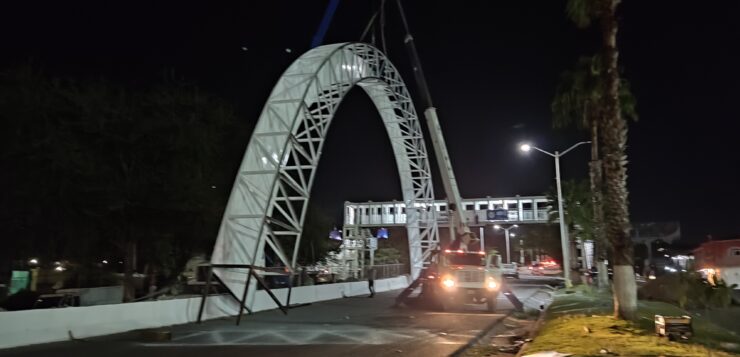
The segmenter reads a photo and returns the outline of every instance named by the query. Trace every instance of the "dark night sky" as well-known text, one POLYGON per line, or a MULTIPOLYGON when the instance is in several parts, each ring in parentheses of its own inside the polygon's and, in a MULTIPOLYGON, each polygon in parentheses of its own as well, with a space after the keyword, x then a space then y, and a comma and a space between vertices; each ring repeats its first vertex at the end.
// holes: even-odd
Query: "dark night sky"
MULTIPOLYGON (((707 234, 721 237, 740 234, 740 151, 737 140, 740 127, 740 21, 736 19, 740 5, 734 1, 687 2, 666 0, 632 1, 622 3, 620 26, 621 63, 638 99, 639 122, 631 124, 628 151, 631 213, 634 221, 681 220, 684 240, 697 241, 707 234)), ((579 55, 595 52, 599 40, 597 32, 578 30, 564 18, 564 1, 406 1, 405 5, 440 117, 463 197, 540 194, 553 183, 554 170, 551 159, 543 155, 520 156, 515 144, 527 139, 548 150, 562 149, 586 137, 584 133, 552 131, 549 105, 560 72, 572 66, 579 55)), ((244 1, 238 4, 104 2, 88 3, 24 1, 3 4, 0 13, 1 67, 32 62, 59 76, 104 77, 136 85, 156 81, 165 69, 170 69, 235 103, 243 119, 253 125, 273 84, 288 64, 306 50, 329 0, 317 1, 244 1)), ((345 200, 401 199, 393 156, 381 124, 369 100, 353 90, 334 121, 312 195, 320 205, 337 211, 345 200)), ((357 41, 377 1, 343 0, 325 42, 357 41)), ((395 6, 390 6, 387 33, 389 55, 401 70, 412 92, 416 92, 403 48, 395 6)), ((563 178, 586 178, 588 150, 583 147, 563 158, 563 178)), ((244 146, 250 136, 244 132, 244 146)))

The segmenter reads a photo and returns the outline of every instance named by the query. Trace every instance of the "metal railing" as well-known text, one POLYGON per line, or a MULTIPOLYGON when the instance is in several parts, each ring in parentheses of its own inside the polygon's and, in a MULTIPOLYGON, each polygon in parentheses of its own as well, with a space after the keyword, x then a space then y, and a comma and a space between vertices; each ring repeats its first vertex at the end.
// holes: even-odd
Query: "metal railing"
POLYGON ((408 265, 406 264, 387 264, 383 265, 376 265, 373 267, 375 270, 375 279, 382 279, 395 277, 407 274, 409 274, 408 265))
MULTIPOLYGON (((367 266, 365 269, 344 267, 328 267, 317 269, 314 267, 298 267, 293 277, 293 287, 301 286, 336 283, 340 282, 366 280, 367 278, 367 266)), ((375 272, 375 279, 386 279, 409 274, 409 268, 407 264, 382 264, 374 266, 375 272)), ((269 282, 276 288, 287 287, 287 279, 283 279, 284 281, 269 282)))

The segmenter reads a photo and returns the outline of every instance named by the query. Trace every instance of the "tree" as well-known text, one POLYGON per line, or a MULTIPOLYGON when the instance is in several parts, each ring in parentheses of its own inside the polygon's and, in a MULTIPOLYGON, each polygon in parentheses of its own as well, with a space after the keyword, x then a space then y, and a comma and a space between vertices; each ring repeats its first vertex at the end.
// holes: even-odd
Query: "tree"
POLYGON ((97 215, 115 244, 124 254, 125 293, 128 300, 133 298, 132 274, 143 266, 137 260, 138 252, 157 252, 149 255, 152 271, 177 270, 190 256, 197 240, 215 233, 212 227, 216 225, 220 211, 219 198, 212 188, 220 186, 222 170, 218 159, 222 154, 224 138, 235 116, 226 104, 217 99, 202 93, 193 85, 170 78, 163 84, 134 92, 106 82, 71 84, 62 92, 75 114, 66 119, 73 135, 77 136, 81 151, 86 154, 86 164, 79 168, 79 174, 86 179, 86 196, 93 199, 82 203, 97 215))
POLYGON ((392 247, 383 247, 376 250, 374 254, 374 262, 376 265, 393 264, 399 264, 403 259, 401 252, 397 249, 392 247))
POLYGON ((316 204, 310 203, 307 209, 306 217, 304 222, 300 245, 298 249, 297 261, 299 265, 312 265, 324 259, 330 252, 338 247, 339 243, 329 239, 329 234, 333 227, 332 218, 316 204))
POLYGON ((102 80, 85 82, 49 78, 32 67, 3 73, 0 85, 0 112, 10 131, 3 136, 2 165, 11 168, 12 176, 3 177, 3 184, 17 189, 2 204, 9 217, 19 217, 0 224, 3 231, 21 239, 31 236, 32 242, 23 247, 28 252, 43 250, 50 257, 63 257, 81 264, 99 263, 104 257, 123 256, 127 299, 133 298, 132 273, 147 265, 153 271, 173 276, 195 251, 201 251, 212 243, 228 191, 232 170, 223 158, 228 150, 235 116, 231 107, 219 99, 201 92, 196 86, 170 77, 159 85, 133 90, 102 80))
MULTIPOLYGON (((571 251, 575 251, 574 241, 578 241, 583 246, 584 240, 594 240, 594 225, 592 205, 592 196, 588 181, 583 181, 567 180, 562 183, 564 220, 565 224, 568 229, 568 240, 571 251)), ((553 204, 549 205, 548 218, 549 223, 554 223, 558 218, 558 198, 555 189, 551 189, 546 195, 553 204)), ((571 264, 572 270, 577 268, 577 264, 571 264)), ((569 255, 575 260, 575 254, 569 255)))
MULTIPOLYGON (((569 230, 570 234, 585 240, 592 240, 594 236, 593 212, 590 187, 588 182, 584 181, 567 180, 562 183, 564 217, 565 223, 569 230)), ((549 205, 548 220, 552 225, 558 218, 557 201, 557 195, 552 188, 546 195, 553 204, 549 205)))
MULTIPOLYGON (((558 128, 574 126, 581 130, 588 130, 591 138, 591 160, 589 164, 589 172, 591 196, 592 220, 592 238, 594 242, 594 254, 599 272, 599 288, 607 288, 609 283, 607 278, 605 261, 607 252, 603 226, 603 175, 602 164, 599 154, 599 145, 598 126, 603 113, 603 80, 601 74, 601 57, 597 55, 592 57, 583 56, 579 58, 575 67, 563 73, 551 105, 553 116, 553 127, 558 128)), ((637 121, 636 101, 627 82, 623 80, 620 90, 620 103, 623 115, 637 121)))
POLYGON ((519 239, 522 243, 520 247, 521 249, 530 250, 535 254, 542 255, 547 255, 558 261, 562 261, 562 253, 558 227, 553 224, 548 224, 544 225, 531 225, 526 227, 522 227, 519 229, 517 238, 515 242, 519 239))
POLYGON ((602 80, 595 87, 601 87, 598 104, 600 113, 598 124, 593 126, 598 131, 599 145, 603 154, 602 162, 600 166, 603 171, 603 200, 604 234, 611 245, 613 253, 612 259, 614 272, 614 315, 626 319, 634 319, 636 315, 637 301, 631 242, 629 232, 629 221, 626 180, 626 159, 627 124, 622 112, 620 100, 620 80, 618 70, 618 56, 617 41, 618 24, 616 20, 616 11, 620 0, 568 0, 565 12, 577 26, 584 28, 590 26, 593 21, 599 20, 602 38, 599 76, 602 80))

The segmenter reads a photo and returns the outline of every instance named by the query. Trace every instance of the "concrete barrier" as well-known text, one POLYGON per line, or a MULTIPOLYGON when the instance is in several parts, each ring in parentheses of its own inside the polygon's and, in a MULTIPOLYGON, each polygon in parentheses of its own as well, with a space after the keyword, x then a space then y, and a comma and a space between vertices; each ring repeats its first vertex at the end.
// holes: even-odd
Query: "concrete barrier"
MULTIPOLYGON (((81 307, 0 312, 0 349, 27 345, 62 341, 74 338, 85 338, 117 333, 146 328, 152 328, 196 322, 201 299, 197 297, 179 299, 81 307)), ((291 296, 291 304, 306 303, 336 299, 346 296, 355 296, 369 293, 367 281, 298 287, 293 289, 291 296)), ((229 295, 209 296, 204 312, 204 319, 210 319, 236 315, 239 306, 229 295)), ((376 280, 375 287, 377 292, 406 288, 409 283, 407 276, 376 280)), ((278 308, 265 291, 257 291, 252 306, 254 311, 262 311, 278 308)), ((282 303, 286 301, 287 289, 272 290, 282 303)))

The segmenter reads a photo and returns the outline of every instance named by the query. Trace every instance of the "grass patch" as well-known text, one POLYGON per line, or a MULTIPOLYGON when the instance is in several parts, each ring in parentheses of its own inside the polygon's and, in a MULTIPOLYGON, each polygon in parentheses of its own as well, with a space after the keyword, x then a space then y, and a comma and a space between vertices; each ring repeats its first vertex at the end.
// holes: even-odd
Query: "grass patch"
POLYGON ((494 356, 498 355, 498 351, 497 347, 489 346, 474 346, 464 352, 463 356, 468 357, 485 357, 494 356))
POLYGON ((654 324, 653 319, 655 314, 674 315, 687 314, 684 310, 666 303, 650 301, 640 301, 638 307, 638 320, 634 322, 618 320, 612 317, 612 304, 611 296, 586 287, 579 287, 569 294, 564 291, 556 296, 547 313, 547 319, 539 334, 527 349, 527 353, 552 350, 564 353, 572 353, 578 355, 602 355, 599 350, 604 349, 622 356, 730 356, 735 355, 718 349, 720 342, 740 342, 740 338, 715 324, 704 316, 692 316, 695 336, 687 342, 672 342, 654 335, 654 324))

